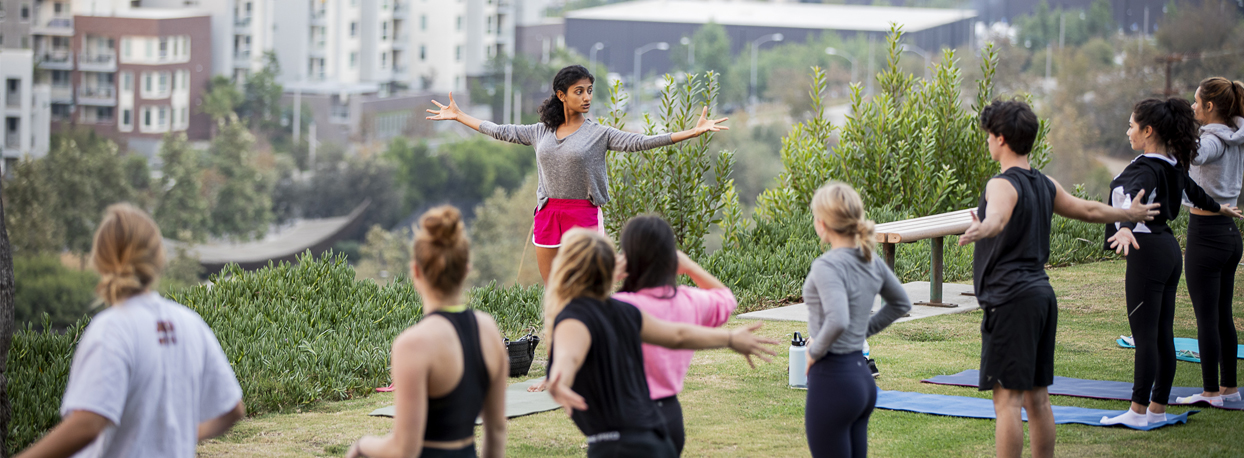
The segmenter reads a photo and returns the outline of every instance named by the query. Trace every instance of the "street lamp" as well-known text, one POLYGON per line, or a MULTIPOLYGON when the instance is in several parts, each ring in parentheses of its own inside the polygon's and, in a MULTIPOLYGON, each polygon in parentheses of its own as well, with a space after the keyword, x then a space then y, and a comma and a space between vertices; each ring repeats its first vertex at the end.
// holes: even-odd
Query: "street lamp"
POLYGON ((685 36, 680 39, 681 44, 688 47, 688 71, 690 72, 695 63, 695 59, 694 42, 691 38, 685 36))
POLYGON ((602 42, 596 42, 589 51, 590 70, 594 75, 596 72, 596 55, 598 51, 602 50, 605 46, 602 42))
POLYGON ((761 44, 772 41, 775 42, 781 42, 784 38, 781 33, 776 33, 763 36, 751 42, 752 59, 751 66, 751 78, 749 104, 749 110, 754 114, 754 109, 757 102, 757 95, 755 94, 757 87, 757 81, 758 49, 761 44))
POLYGON ((636 103, 638 107, 642 93, 640 81, 642 75, 641 70, 641 58, 644 53, 653 50, 660 50, 664 51, 669 49, 669 44, 666 42, 652 42, 634 50, 634 70, 632 81, 632 90, 635 91, 636 103))
POLYGON ((825 49, 825 53, 828 55, 840 57, 846 59, 850 63, 851 67, 850 73, 851 75, 851 80, 853 83, 856 79, 857 61, 853 58, 845 53, 841 53, 833 47, 829 47, 825 49))
POLYGON ((930 75, 930 70, 929 68, 931 64, 930 54, 918 46, 904 43, 900 45, 899 52, 911 52, 921 57, 925 60, 925 80, 929 79, 930 75))

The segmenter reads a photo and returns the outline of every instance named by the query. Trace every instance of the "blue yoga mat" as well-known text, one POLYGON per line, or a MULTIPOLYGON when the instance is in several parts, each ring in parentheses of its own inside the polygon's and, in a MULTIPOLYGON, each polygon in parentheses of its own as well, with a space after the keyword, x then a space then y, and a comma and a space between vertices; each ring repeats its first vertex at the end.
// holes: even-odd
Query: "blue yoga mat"
MULTIPOLYGON (((1177 359, 1188 362, 1199 363, 1201 362, 1199 355, 1199 344, 1196 339, 1186 338, 1174 338, 1177 359)), ((1120 347, 1129 348, 1134 348, 1134 345, 1129 344, 1123 338, 1119 338, 1115 341, 1120 347)), ((1244 359, 1244 345, 1237 345, 1237 359, 1244 359)))
MULTIPOLYGON (((1055 376, 1053 385, 1047 387, 1050 395, 1058 395, 1110 400, 1122 400, 1126 401, 1131 399, 1132 383, 1128 382, 1089 380, 1055 376)), ((923 380, 925 383, 971 387, 976 388, 979 382, 979 371, 974 369, 965 371, 952 375, 942 375, 923 380)), ((1173 406, 1177 397, 1194 395, 1203 393, 1201 388, 1183 387, 1173 387, 1169 403, 1173 406)), ((1244 401, 1225 402, 1221 408, 1229 410, 1244 410, 1244 401)))
MULTIPOLYGON (((898 391, 879 390, 876 408, 890 410, 905 411, 947 416, 984 419, 996 419, 992 400, 982 398, 940 395, 898 391)), ((1056 424, 1081 424, 1093 426, 1108 426, 1101 423, 1102 416, 1113 417, 1121 414, 1125 411, 1115 411, 1063 406, 1052 406, 1056 424)), ((1141 427, 1126 427, 1147 431, 1165 426, 1187 422, 1188 416, 1199 411, 1191 410, 1179 415, 1168 415, 1168 421, 1141 427)), ((1023 417, 1027 422, 1026 412, 1023 417)))

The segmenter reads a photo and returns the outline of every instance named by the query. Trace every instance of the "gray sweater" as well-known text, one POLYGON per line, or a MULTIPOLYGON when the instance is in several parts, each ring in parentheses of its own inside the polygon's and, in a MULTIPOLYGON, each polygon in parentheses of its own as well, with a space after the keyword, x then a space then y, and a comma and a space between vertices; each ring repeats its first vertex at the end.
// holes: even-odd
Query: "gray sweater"
POLYGON ((555 131, 541 123, 529 125, 500 125, 490 122, 482 122, 478 131, 499 140, 533 146, 537 157, 538 186, 537 191, 538 209, 544 208, 550 198, 561 199, 587 199, 597 206, 602 206, 609 201, 606 151, 636 152, 674 144, 670 133, 652 136, 626 132, 599 124, 593 120, 587 118, 578 130, 558 141, 555 131))
POLYGON ((814 337, 807 354, 817 360, 827 353, 842 354, 861 351, 865 338, 879 332, 907 313, 912 306, 903 286, 891 270, 879 256, 873 255, 871 262, 862 261, 859 248, 841 248, 830 250, 814 260, 804 286, 804 299, 809 311, 809 335, 814 337), (870 319, 872 307, 879 293, 886 304, 870 319))
MULTIPOLYGON (((1197 156, 1192 162, 1188 175, 1212 198, 1220 204, 1236 206, 1244 176, 1244 118, 1237 117, 1233 119, 1234 127, 1221 124, 1209 124, 1201 127, 1200 144, 1197 156)), ((1186 197, 1182 200, 1184 206, 1194 206, 1186 197)))

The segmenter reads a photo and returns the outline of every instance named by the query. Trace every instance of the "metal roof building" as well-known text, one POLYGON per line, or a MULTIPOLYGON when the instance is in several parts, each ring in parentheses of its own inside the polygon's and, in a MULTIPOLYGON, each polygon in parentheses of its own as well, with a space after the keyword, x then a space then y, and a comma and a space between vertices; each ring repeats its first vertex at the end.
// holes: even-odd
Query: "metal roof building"
MULTIPOLYGON (((693 35, 698 28, 710 22, 723 25, 732 42, 732 50, 735 56, 745 51, 752 40, 774 33, 782 33, 787 41, 804 42, 809 35, 816 36, 830 31, 848 39, 862 33, 883 40, 892 23, 903 25, 907 42, 931 51, 946 47, 956 47, 970 42, 975 11, 971 10, 790 3, 778 3, 707 0, 648 0, 621 3, 569 12, 565 15, 566 45, 587 57, 597 42, 603 45, 596 54, 598 61, 624 72, 632 67, 635 50, 649 43, 665 41, 674 46, 682 37, 693 35)), ((649 52, 642 56, 644 73, 669 71, 671 63, 667 52, 649 52)))

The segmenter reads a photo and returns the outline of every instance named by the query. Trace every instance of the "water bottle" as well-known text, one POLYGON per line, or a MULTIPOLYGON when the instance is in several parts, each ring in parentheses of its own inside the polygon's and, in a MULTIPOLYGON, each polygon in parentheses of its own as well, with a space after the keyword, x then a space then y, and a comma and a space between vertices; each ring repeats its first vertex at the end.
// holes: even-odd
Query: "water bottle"
POLYGON ((789 350, 789 365, 788 370, 789 386, 797 388, 807 388, 807 341, 801 336, 799 332, 795 332, 791 342, 791 346, 789 350))

